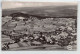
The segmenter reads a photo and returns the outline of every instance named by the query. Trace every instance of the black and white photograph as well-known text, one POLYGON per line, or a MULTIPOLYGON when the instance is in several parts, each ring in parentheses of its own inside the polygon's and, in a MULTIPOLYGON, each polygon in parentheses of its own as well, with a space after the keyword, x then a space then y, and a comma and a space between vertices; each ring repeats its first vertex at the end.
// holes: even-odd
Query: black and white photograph
POLYGON ((76 51, 77 49, 77 9, 78 5, 77 2, 26 2, 14 1, 16 2, 12 1, 5 1, 1 3, 2 12, 2 16, 0 17, 2 17, 1 21, 2 19, 1 26, 1 50, 4 51, 48 51, 46 50, 51 51, 76 51))

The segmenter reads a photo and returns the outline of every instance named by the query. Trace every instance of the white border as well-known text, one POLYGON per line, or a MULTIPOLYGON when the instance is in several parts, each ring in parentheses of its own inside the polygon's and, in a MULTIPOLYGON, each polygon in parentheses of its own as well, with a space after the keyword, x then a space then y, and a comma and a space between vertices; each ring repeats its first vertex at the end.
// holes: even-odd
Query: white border
MULTIPOLYGON (((4 1, 21 1, 34 2, 72 2, 76 1, 74 2, 78 1, 78 12, 77 23, 78 21, 77 26, 77 47, 78 45, 77 49, 78 47, 77 51, 1 51, 0 49, 0 53, 3 54, 80 54, 80 45, 79 47, 80 43, 80 35, 79 37, 80 33, 79 34, 80 30, 80 14, 79 16, 80 12, 80 4, 79 0, 1 0, 4 1)), ((1 45, 1 11, 0 13, 0 47, 1 45)), ((1 3, 0 5, 0 12, 1 10, 1 3)), ((0 48, 1 50, 1 46, 0 48)))
POLYGON ((75 2, 80 0, 1 0, 4 1, 23 1, 34 2, 69 2, 72 1, 70 2, 74 1, 75 2))

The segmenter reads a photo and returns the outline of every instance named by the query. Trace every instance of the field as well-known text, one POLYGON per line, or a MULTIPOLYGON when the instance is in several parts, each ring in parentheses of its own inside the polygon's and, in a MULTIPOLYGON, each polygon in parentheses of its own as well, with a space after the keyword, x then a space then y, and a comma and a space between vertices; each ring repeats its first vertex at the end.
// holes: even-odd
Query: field
MULTIPOLYGON (((31 46, 26 43, 14 43, 16 44, 11 44, 10 47, 11 48, 6 51, 22 51, 20 50, 25 51, 27 50, 28 52, 30 50, 31 51, 35 50, 33 51, 37 50, 38 51, 41 50, 39 51, 45 50, 43 51, 47 50, 51 51, 49 50, 53 51, 51 50, 58 51, 56 50, 62 51, 66 51, 67 49, 56 44, 54 45, 46 45, 46 44, 39 46, 31 46)), ((13 41, 8 37, 6 36, 3 36, 2 39, 2 44, 8 42, 12 41, 11 42, 13 41)), ((72 51, 75 51, 77 47, 75 46, 77 45, 73 45, 73 47, 72 51)))

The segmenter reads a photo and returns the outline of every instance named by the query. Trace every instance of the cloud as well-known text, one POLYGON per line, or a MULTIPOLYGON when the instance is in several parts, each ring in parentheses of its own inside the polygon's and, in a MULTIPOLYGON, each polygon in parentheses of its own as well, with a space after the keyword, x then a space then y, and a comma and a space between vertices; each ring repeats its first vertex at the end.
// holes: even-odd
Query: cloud
POLYGON ((24 5, 22 3, 12 2, 5 2, 7 3, 3 2, 2 5, 2 9, 7 9, 11 8, 22 7, 24 5))

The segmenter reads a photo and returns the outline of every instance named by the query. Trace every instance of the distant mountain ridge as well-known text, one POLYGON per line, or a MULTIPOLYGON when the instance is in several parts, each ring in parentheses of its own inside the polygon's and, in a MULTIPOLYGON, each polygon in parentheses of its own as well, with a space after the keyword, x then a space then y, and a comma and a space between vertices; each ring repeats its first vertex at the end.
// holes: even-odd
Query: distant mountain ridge
POLYGON ((73 5, 75 6, 71 5, 69 6, 53 6, 39 7, 24 7, 20 8, 8 9, 3 9, 2 11, 2 15, 7 16, 5 15, 9 15, 13 13, 20 12, 24 12, 31 15, 41 16, 45 16, 56 17, 68 17, 77 16, 77 5, 73 5))

